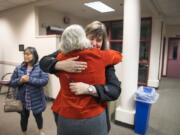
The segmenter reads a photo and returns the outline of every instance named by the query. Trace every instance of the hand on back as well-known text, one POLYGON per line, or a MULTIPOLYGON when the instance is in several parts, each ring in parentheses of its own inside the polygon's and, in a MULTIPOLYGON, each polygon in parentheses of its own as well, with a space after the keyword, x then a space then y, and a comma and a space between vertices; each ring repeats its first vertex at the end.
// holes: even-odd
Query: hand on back
POLYGON ((59 61, 57 63, 56 62, 55 69, 60 70, 61 70, 72 73, 79 73, 86 69, 87 67, 87 62, 77 61, 75 61, 79 59, 79 56, 76 57, 70 58, 65 60, 59 61))

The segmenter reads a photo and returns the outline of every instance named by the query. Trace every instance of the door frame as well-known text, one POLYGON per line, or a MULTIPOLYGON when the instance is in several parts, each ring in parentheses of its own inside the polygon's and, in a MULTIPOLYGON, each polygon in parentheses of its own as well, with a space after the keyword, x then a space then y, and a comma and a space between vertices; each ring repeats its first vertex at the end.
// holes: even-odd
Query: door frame
POLYGON ((168 71, 168 63, 169 53, 170 41, 175 40, 180 40, 180 37, 172 37, 168 38, 168 44, 167 57, 167 62, 166 60, 167 65, 166 72, 166 76, 168 77, 167 73, 168 71))
MULTIPOLYGON (((165 53, 166 49, 165 50, 166 46, 166 42, 167 38, 165 36, 163 39, 163 44, 162 48, 163 46, 162 51, 163 51, 162 54, 162 62, 161 73, 161 77, 166 77, 167 76, 167 72, 166 70, 166 75, 163 75, 164 68, 165 64, 164 66, 165 62, 164 61, 165 57, 165 53)), ((167 68, 166 69, 167 71, 167 68)))

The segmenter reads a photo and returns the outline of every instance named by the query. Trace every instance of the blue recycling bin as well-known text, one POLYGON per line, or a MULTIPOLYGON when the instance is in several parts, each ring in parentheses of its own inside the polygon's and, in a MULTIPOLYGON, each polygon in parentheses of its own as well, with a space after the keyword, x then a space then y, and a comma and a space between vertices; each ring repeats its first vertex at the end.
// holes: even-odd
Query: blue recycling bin
POLYGON ((157 100, 159 96, 158 92, 157 94, 154 88, 141 86, 141 88, 140 86, 136 93, 136 99, 135 97, 136 103, 135 101, 136 106, 136 110, 134 122, 135 128, 135 133, 142 135, 145 135, 147 133, 149 125, 149 121, 151 108, 152 103, 155 103, 157 100))
POLYGON ((135 131, 136 133, 141 135, 145 135, 148 130, 149 124, 149 119, 150 115, 151 105, 150 103, 145 103, 140 101, 136 101, 136 108, 135 121, 134 126, 135 124, 135 131))

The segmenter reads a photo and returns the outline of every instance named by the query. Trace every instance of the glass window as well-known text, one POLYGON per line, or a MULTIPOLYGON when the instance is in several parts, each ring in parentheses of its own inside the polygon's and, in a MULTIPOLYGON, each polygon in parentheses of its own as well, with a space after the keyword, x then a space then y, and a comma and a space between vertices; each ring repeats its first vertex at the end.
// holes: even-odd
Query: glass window
POLYGON ((140 45, 139 58, 141 60, 149 60, 149 44, 146 42, 141 42, 140 45))
POLYGON ((111 42, 110 44, 110 48, 117 51, 122 52, 122 43, 120 42, 111 42))
POLYGON ((149 67, 148 69, 149 62, 148 64, 149 56, 149 43, 147 42, 142 42, 142 40, 140 44, 139 59, 139 71, 138 75, 139 73, 138 80, 141 84, 142 83, 146 84, 147 83, 148 73, 148 71, 149 67))
POLYGON ((141 23, 141 39, 147 39, 151 37, 151 22, 148 18, 148 20, 142 20, 141 23))
POLYGON ((173 49, 173 60, 177 60, 177 56, 178 52, 177 53, 178 49, 178 46, 174 46, 173 49))
POLYGON ((122 21, 118 21, 116 22, 112 22, 111 25, 111 39, 114 40, 121 40, 123 35, 123 26, 122 21))
POLYGON ((148 65, 146 64, 139 64, 139 71, 138 75, 139 73, 138 78, 138 82, 143 83, 147 83, 148 73, 148 65))

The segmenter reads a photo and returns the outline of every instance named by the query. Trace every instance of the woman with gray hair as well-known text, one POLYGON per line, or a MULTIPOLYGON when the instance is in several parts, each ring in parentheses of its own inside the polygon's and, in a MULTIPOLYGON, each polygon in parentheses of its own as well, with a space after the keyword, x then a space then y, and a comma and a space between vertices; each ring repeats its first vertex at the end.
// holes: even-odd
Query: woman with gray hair
POLYGON ((73 24, 75 25, 72 25, 66 28, 62 35, 60 44, 60 48, 61 52, 66 53, 76 50, 82 50, 88 48, 92 48, 92 47, 89 40, 86 37, 86 35, 83 28, 79 25, 73 24))
POLYGON ((92 85, 99 84, 105 84, 105 70, 106 66, 116 64, 121 61, 122 57, 120 53, 112 50, 108 50, 104 51, 96 48, 92 48, 90 41, 86 37, 84 29, 79 25, 72 25, 67 27, 63 33, 61 38, 60 47, 61 53, 58 53, 56 60, 65 60, 69 58, 79 56, 79 61, 87 62, 87 68, 80 73, 70 73, 63 71, 57 72, 56 74, 59 78, 61 86, 60 92, 54 102, 52 108, 53 112, 58 113, 58 120, 57 125, 58 131, 58 135, 107 135, 108 133, 106 119, 105 109, 107 106, 106 102, 102 103, 97 103, 95 99, 91 95, 95 94, 90 91, 93 89, 92 85), (87 91, 84 95, 80 95, 77 91, 69 88, 69 84, 72 82, 81 82, 85 83, 90 84, 87 91))

